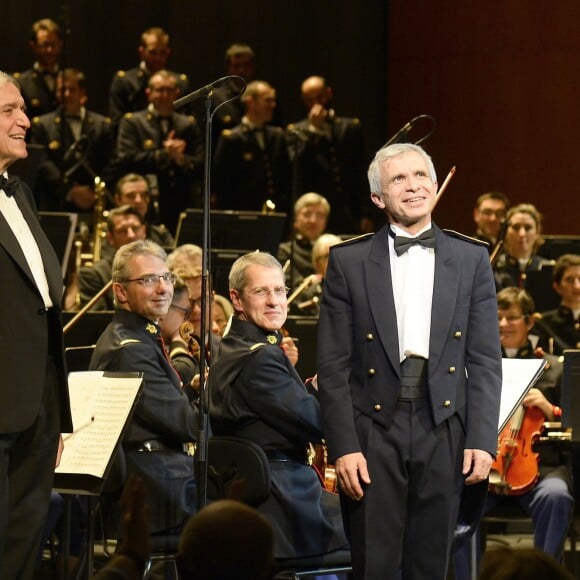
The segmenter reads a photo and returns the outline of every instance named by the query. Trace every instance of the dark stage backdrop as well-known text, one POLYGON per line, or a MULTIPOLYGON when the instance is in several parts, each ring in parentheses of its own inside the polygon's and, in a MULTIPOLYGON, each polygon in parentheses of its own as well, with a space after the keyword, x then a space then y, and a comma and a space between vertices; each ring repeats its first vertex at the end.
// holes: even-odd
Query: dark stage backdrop
POLYGON ((425 144, 435 161, 441 182, 453 164, 457 166, 457 172, 435 212, 435 218, 440 225, 468 232, 472 231, 471 210, 477 195, 491 189, 504 191, 514 203, 531 201, 545 214, 545 234, 580 234, 580 197, 578 136, 580 127, 580 37, 577 28, 580 17, 580 3, 574 0, 546 3, 521 0, 477 2, 400 0, 390 3, 388 47, 389 58, 388 95, 389 130, 394 131, 416 114, 429 113, 437 119, 437 132, 425 144))

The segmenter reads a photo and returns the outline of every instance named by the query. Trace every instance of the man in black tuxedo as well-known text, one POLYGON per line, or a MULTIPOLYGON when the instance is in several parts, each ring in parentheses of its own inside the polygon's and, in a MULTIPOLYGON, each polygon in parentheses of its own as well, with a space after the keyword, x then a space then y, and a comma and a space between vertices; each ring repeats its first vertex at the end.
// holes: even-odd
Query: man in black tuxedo
POLYGON ((354 578, 367 580, 388 578, 444 580, 463 486, 481 482, 470 506, 484 500, 486 480, 496 448, 501 380, 501 360, 494 283, 487 251, 480 242, 436 227, 430 219, 438 183, 431 158, 418 145, 398 144, 379 150, 369 169, 372 202, 387 215, 389 223, 377 232, 331 247, 321 305, 318 348, 318 384, 330 460, 335 462, 352 547, 354 578))
POLYGON ((63 294, 63 284, 58 260, 38 221, 31 192, 25 184, 8 179, 7 169, 15 160, 27 157, 25 135, 30 125, 17 81, 0 71, 0 269, 4 281, 0 288, 0 367, 3 371, 0 389, 0 576, 7 580, 25 580, 32 577, 45 517, 48 508, 60 432, 66 432, 72 429, 64 356, 60 311, 63 294))

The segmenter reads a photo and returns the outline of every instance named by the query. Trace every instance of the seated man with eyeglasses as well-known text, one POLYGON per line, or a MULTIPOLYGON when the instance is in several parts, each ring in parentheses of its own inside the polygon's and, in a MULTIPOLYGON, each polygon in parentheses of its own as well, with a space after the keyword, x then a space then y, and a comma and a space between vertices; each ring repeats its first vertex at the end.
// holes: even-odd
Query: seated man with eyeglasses
POLYGON ((224 335, 213 361, 209 377, 210 405, 210 423, 214 435, 230 435, 251 440, 263 448, 269 460, 271 476, 271 490, 267 499, 257 507, 273 527, 275 539, 275 557, 292 558, 319 555, 345 547, 347 543, 344 532, 338 496, 323 489, 317 475, 306 459, 309 443, 320 443, 324 435, 320 409, 315 389, 311 385, 307 388, 295 370, 290 359, 281 347, 282 335, 281 330, 287 318, 287 290, 281 264, 269 253, 253 252, 236 259, 229 274, 230 297, 235 311, 230 328, 224 335))
MULTIPOLYGON (((503 494, 503 486, 491 486, 484 509, 484 515, 498 506, 519 505, 523 513, 531 517, 534 527, 534 547, 542 550, 557 560, 562 558, 565 539, 573 511, 573 501, 571 476, 566 457, 556 441, 552 443, 546 443, 536 450, 540 452, 538 468, 530 475, 539 477, 536 483, 532 478, 529 487, 512 494, 507 488, 503 494)), ((525 290, 514 287, 506 287, 497 294, 499 331, 503 358, 544 358, 548 364, 540 378, 524 397, 523 404, 525 409, 535 408, 540 410, 546 421, 560 421, 562 412, 560 407, 562 364, 556 356, 546 354, 540 349, 535 348, 534 337, 530 333, 534 325, 533 315, 535 308, 533 299, 525 290)), ((460 580, 469 579, 469 545, 465 544, 455 555, 455 579, 460 580)), ((510 479, 510 470, 521 473, 526 473, 524 450, 516 447, 513 460, 506 472, 507 484, 510 479)), ((490 483, 499 479, 493 476, 493 465, 490 483)), ((522 434, 527 429, 523 423, 522 434)))
POLYGON ((127 475, 134 474, 142 479, 147 489, 150 512, 150 527, 152 535, 178 531, 196 508, 196 490, 192 457, 198 424, 198 409, 183 390, 181 378, 171 365, 165 352, 159 322, 169 311, 174 295, 175 275, 167 269, 165 251, 154 242, 143 240, 124 245, 117 252, 113 261, 112 276, 116 310, 112 321, 98 340, 90 365, 91 370, 143 373, 144 385, 122 446, 126 462, 127 475))
POLYGON ((492 191, 481 194, 477 199, 476 204, 473 210, 473 219, 476 225, 476 232, 474 237, 488 243, 490 252, 496 244, 501 235, 502 225, 505 220, 507 211, 509 207, 509 201, 506 195, 500 192, 495 191, 492 191))

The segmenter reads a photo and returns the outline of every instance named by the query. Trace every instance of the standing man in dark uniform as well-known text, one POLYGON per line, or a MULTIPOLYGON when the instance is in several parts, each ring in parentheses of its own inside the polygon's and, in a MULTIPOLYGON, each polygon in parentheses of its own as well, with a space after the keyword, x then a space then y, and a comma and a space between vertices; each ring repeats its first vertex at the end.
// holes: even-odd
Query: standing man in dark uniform
POLYGON ((98 340, 90 365, 91 370, 143 373, 144 385, 122 446, 127 465, 127 475, 135 474, 142 478, 148 491, 151 533, 159 533, 180 528, 194 511, 196 505, 193 466, 193 443, 198 425, 198 410, 183 391, 181 379, 170 363, 165 352, 158 320, 167 314, 172 302, 174 277, 165 264, 166 255, 163 249, 151 241, 143 240, 122 246, 115 255, 112 273, 116 310, 112 321, 98 340))
POLYGON ((25 184, 8 180, 7 169, 12 163, 27 156, 25 137, 30 124, 24 112, 25 104, 16 81, 0 71, 0 269, 3 279, 0 289, 0 327, 2 383, 0 387, 0 575, 3 580, 27 580, 32 578, 44 522, 48 508, 58 447, 59 433, 72 431, 64 355, 60 310, 64 291, 59 262, 50 243, 39 225, 31 192, 25 184))
POLYGON ((53 111, 58 106, 56 86, 56 80, 59 69, 59 62, 63 48, 63 41, 59 25, 51 19, 45 18, 35 22, 32 27, 32 34, 29 41, 29 45, 36 59, 32 67, 23 72, 14 74, 21 87, 21 91, 27 106, 27 115, 31 118, 53 111))
POLYGON ((194 117, 173 112, 173 101, 180 95, 174 74, 161 69, 150 77, 147 92, 149 103, 147 109, 125 115, 120 124, 117 144, 118 168, 122 174, 132 172, 157 175, 159 188, 159 208, 160 220, 172 231, 176 231, 179 214, 186 209, 195 205, 197 195, 201 189, 201 182, 204 159, 204 150, 200 129, 194 117))
POLYGON ((223 131, 215 152, 212 184, 217 196, 218 208, 223 209, 261 211, 266 201, 270 200, 276 205, 276 211, 283 212, 289 210, 290 176, 290 169, 286 138, 282 129, 268 125, 271 120, 276 104, 276 91, 268 84, 262 80, 249 83, 243 96, 245 108, 245 114, 240 124, 233 129, 223 131))
POLYGON ((365 156, 362 127, 360 120, 356 118, 339 117, 332 106, 333 93, 325 78, 318 76, 313 76, 306 79, 302 84, 301 90, 303 103, 308 108, 308 117, 294 124, 289 125, 287 131, 291 153, 294 157, 294 162, 298 164, 295 190, 298 194, 310 191, 316 191, 325 197, 333 209, 329 217, 328 230, 338 234, 356 233, 361 231, 361 224, 363 200, 366 193, 366 186, 364 178, 365 156))
MULTIPOLYGON (((140 111, 148 106, 147 89, 150 77, 153 73, 166 69, 168 60, 171 53, 169 34, 159 27, 151 27, 142 33, 138 50, 139 56, 141 60, 138 66, 131 69, 118 71, 112 81, 109 96, 109 114, 116 128, 121 119, 126 113, 140 111)), ((181 96, 189 93, 189 81, 187 75, 171 72, 175 77, 181 96)))
POLYGON ((480 483, 481 501, 486 493, 486 480, 496 448, 501 380, 501 361, 494 282, 486 249, 478 242, 451 232, 443 232, 430 220, 438 183, 431 158, 416 144, 395 144, 378 151, 369 169, 372 202, 387 215, 389 223, 378 232, 331 247, 321 304, 318 347, 318 381, 330 461, 335 461, 351 543, 355 579, 369 580, 391 578, 439 580, 445 579, 463 485, 480 483))
POLYGON ((61 106, 54 111, 33 119, 31 130, 31 143, 45 146, 46 159, 40 166, 35 192, 41 211, 88 211, 93 207, 95 199, 95 176, 107 181, 109 177, 109 163, 114 151, 114 140, 110 119, 86 108, 88 97, 86 91, 86 78, 83 72, 73 69, 65 69, 57 79, 58 96, 61 106))
POLYGON ((235 311, 229 331, 224 335, 210 372, 210 420, 214 435, 232 435, 250 440, 261 446, 269 458, 272 484, 270 495, 257 509, 266 516, 274 530, 276 558, 291 558, 313 556, 346 547, 338 497, 324 490, 315 472, 307 463, 307 448, 310 442, 320 442, 323 436, 320 408, 314 391, 309 392, 294 369, 293 364, 281 347, 282 335, 280 331, 287 318, 287 291, 281 265, 272 255, 261 252, 254 252, 241 257, 233 264, 229 277, 230 295, 235 311))

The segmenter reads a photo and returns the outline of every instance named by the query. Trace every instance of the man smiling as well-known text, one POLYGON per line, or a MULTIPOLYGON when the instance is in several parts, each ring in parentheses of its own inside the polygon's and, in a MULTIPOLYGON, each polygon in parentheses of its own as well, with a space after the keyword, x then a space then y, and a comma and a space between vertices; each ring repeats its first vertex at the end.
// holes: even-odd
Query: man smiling
POLYGON ((165 264, 166 253, 155 243, 144 239, 124 245, 117 252, 113 262, 112 277, 117 309, 112 321, 98 341, 91 362, 91 370, 130 372, 143 372, 144 386, 123 444, 128 474, 134 473, 142 478, 148 490, 151 532, 156 533, 179 528, 195 510, 195 488, 191 442, 195 440, 198 415, 197 409, 184 392, 179 375, 171 366, 164 352, 158 320, 167 314, 172 302, 174 277, 165 264))
MULTIPOLYGON (((397 144, 379 150, 368 170, 372 202, 386 214, 388 223, 378 232, 331 247, 321 306, 318 346, 318 383, 330 460, 335 462, 352 549, 355 579, 407 578, 437 580, 445 578, 463 483, 474 484, 486 480, 496 447, 501 368, 494 285, 487 251, 479 242, 435 227, 431 218, 437 190, 436 172, 430 157, 417 145, 397 144)), ((485 483, 478 487, 485 494, 485 483)))

